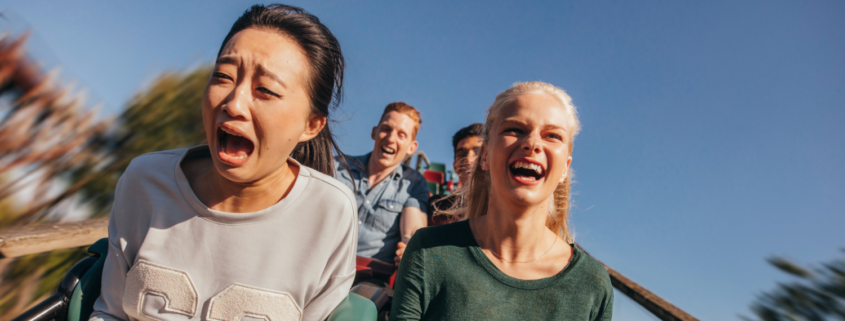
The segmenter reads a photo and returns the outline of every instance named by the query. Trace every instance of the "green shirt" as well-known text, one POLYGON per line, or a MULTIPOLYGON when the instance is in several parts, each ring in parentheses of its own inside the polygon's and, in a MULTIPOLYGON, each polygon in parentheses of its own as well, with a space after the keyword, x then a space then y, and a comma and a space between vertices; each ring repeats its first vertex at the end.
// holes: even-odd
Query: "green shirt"
POLYGON ((572 260, 560 273, 551 277, 535 280, 523 280, 510 277, 498 269, 485 255, 473 237, 467 220, 455 223, 418 230, 410 241, 403 255, 396 280, 390 320, 611 320, 612 312, 613 292, 609 276, 603 266, 575 245, 572 260))

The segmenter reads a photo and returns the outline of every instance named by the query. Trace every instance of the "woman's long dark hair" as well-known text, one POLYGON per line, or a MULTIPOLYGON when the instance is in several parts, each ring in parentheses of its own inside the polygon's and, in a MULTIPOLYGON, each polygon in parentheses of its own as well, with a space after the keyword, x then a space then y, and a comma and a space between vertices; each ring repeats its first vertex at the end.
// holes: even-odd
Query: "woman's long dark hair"
MULTIPOLYGON (((280 32, 295 39, 305 52, 310 63, 311 77, 307 83, 312 112, 328 118, 330 109, 337 107, 342 99, 342 88, 345 63, 339 43, 330 30, 315 16, 298 7, 279 4, 265 5, 254 5, 238 18, 225 38, 218 53, 218 57, 230 39, 237 33, 248 28, 268 29, 280 32)), ((346 156, 341 152, 330 130, 329 121, 316 137, 308 141, 299 143, 290 156, 304 165, 331 176, 334 174, 334 165, 332 157, 333 148, 345 166, 346 156)))

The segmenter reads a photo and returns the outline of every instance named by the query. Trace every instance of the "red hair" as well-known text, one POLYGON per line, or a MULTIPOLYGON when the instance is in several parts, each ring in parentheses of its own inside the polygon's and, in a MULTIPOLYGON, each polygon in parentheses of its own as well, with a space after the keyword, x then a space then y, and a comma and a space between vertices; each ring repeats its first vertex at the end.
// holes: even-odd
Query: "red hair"
POLYGON ((393 102, 386 106, 380 119, 380 121, 384 119, 385 115, 394 111, 406 115, 412 119, 415 123, 414 129, 412 137, 415 139, 420 127, 422 121, 420 116, 420 112, 415 108, 411 106, 404 102, 393 102))

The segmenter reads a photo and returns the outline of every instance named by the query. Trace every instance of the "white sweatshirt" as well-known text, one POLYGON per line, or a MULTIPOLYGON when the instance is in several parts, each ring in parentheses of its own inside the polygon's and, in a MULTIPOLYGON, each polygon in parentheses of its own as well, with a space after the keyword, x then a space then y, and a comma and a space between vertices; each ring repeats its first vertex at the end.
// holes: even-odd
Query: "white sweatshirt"
POLYGON ((118 182, 109 224, 109 251, 103 271, 101 294, 95 304, 91 320, 324 320, 347 295, 353 281, 357 241, 356 204, 352 192, 336 180, 305 166, 300 166, 299 175, 288 195, 276 204, 255 213, 227 213, 208 209, 194 194, 180 166, 181 161, 189 154, 207 152, 207 145, 193 148, 150 153, 134 159, 118 182))

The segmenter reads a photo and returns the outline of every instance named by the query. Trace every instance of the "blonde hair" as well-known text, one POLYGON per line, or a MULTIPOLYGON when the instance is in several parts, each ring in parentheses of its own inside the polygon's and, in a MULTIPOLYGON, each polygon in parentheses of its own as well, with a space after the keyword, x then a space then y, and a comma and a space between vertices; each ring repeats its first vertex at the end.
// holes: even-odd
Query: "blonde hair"
MULTIPOLYGON (((566 126, 566 131, 569 135, 569 152, 572 153, 573 141, 580 129, 580 123, 578 119, 576 107, 572 104, 570 96, 563 90, 550 84, 541 82, 525 82, 523 83, 515 83, 512 87, 497 95, 493 103, 488 110, 482 134, 483 143, 486 147, 490 129, 496 122, 503 107, 515 100, 520 95, 535 93, 547 94, 559 101, 569 117, 566 126)), ((453 215, 459 215, 466 219, 476 218, 487 214, 490 191, 490 176, 488 172, 481 169, 481 162, 479 159, 473 167, 470 184, 450 196, 457 199, 449 209, 437 209, 438 214, 453 215)), ((565 180, 557 186, 554 192, 546 222, 546 226, 568 243, 575 243, 571 232, 568 219, 570 204, 570 190, 572 171, 570 170, 565 180)))

